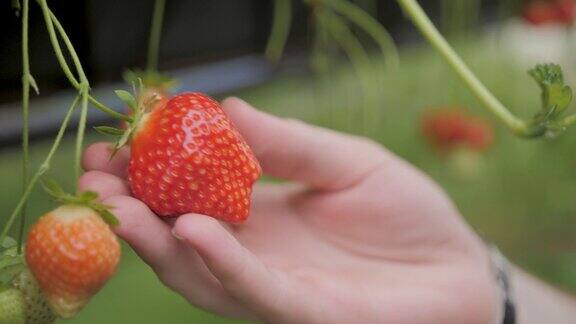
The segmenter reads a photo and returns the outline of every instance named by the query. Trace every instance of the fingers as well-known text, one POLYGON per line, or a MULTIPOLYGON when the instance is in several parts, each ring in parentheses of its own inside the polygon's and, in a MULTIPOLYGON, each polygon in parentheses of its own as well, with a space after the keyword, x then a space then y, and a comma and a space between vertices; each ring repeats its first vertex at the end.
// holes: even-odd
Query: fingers
POLYGON ((112 207, 112 212, 119 219, 120 225, 114 228, 115 232, 130 245, 143 261, 150 265, 164 283, 184 296, 191 302, 207 310, 229 316, 247 316, 243 309, 223 290, 216 279, 211 274, 195 251, 175 238, 171 233, 169 225, 165 223, 158 217, 142 202, 129 196, 113 196, 106 199, 102 202, 112 207))
POLYGON ((171 234, 169 227, 163 222, 142 202, 134 198, 127 196, 112 196, 103 200, 103 203, 112 207, 112 212, 120 221, 120 225, 114 228, 115 232, 130 245, 145 262, 149 264, 156 270, 161 272, 173 259, 173 257, 177 250, 177 242, 171 234))
POLYGON ((249 144, 260 162, 265 173, 274 176, 304 182, 316 187, 324 189, 339 189, 351 185, 382 162, 388 155, 377 145, 367 140, 342 134, 336 132, 299 122, 282 119, 257 110, 238 98, 228 98, 223 103, 223 108, 249 144))
POLYGON ((130 195, 130 190, 127 183, 122 179, 116 176, 99 171, 89 171, 83 174, 79 180, 79 191, 92 191, 97 193, 101 201, 109 197, 116 196, 125 196, 130 195))
POLYGON ((225 290, 233 297, 241 301, 250 308, 259 312, 263 311, 271 315, 280 313, 282 305, 281 301, 287 281, 277 272, 274 272, 267 267, 249 251, 242 246, 217 220, 204 215, 188 214, 180 217, 173 228, 173 233, 183 241, 190 245, 201 257, 211 272, 219 281, 225 290))
POLYGON ((112 147, 110 143, 100 142, 90 146, 85 150, 83 158, 83 166, 86 171, 92 171, 94 170, 109 173, 124 178, 126 177, 127 167, 129 159, 130 153, 127 147, 122 148, 111 158, 113 151, 112 147))

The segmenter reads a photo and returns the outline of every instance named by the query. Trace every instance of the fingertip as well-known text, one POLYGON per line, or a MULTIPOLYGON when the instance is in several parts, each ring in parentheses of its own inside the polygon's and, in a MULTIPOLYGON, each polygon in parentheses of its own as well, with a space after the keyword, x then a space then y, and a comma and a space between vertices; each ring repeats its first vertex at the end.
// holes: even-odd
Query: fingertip
POLYGON ((215 244, 219 245, 222 243, 218 243, 223 236, 226 237, 230 235, 220 223, 220 222, 213 218, 205 215, 197 214, 186 214, 181 216, 176 220, 171 233, 177 238, 184 240, 195 246, 195 248, 203 251, 207 248, 212 248, 215 244))
POLYGON ((247 249, 217 220, 205 215, 188 214, 182 216, 177 220, 173 229, 173 236, 185 242, 196 250, 212 274, 232 297, 236 298, 253 307, 267 308, 267 312, 276 313, 274 302, 270 303, 281 290, 281 284, 277 276, 252 253, 247 249))
POLYGON ((91 145, 86 149, 83 156, 82 163, 84 170, 89 171, 97 170, 113 174, 117 176, 124 177, 126 174, 126 168, 129 158, 129 149, 126 147, 119 149, 113 157, 112 155, 114 150, 111 143, 104 142, 100 142, 91 145))
POLYGON ((103 204, 111 207, 111 211, 119 220, 120 224, 114 228, 116 233, 123 238, 128 240, 133 233, 138 233, 139 231, 146 230, 152 226, 149 225, 156 223, 165 225, 157 217, 142 201, 132 197, 124 195, 118 195, 109 197, 103 200, 103 204))
POLYGON ((92 170, 98 165, 100 160, 99 157, 104 154, 109 156, 110 152, 110 143, 103 142, 100 142, 89 145, 86 149, 85 148, 82 159, 82 164, 83 168, 87 171, 92 170))
POLYGON ((225 228, 218 220, 208 216, 196 214, 187 214, 179 217, 172 230, 172 235, 188 244, 195 250, 196 250, 211 271, 223 284, 227 284, 228 281, 235 276, 235 271, 242 263, 246 262, 246 252, 242 245, 225 228))
POLYGON ((245 124, 252 125, 251 119, 260 118, 259 111, 251 105, 245 101, 237 97, 230 97, 225 99, 222 103, 222 108, 231 119, 235 125, 241 128, 244 127, 245 124))
POLYGON ((91 191, 95 192, 99 195, 99 199, 102 200, 112 196, 129 195, 130 191, 126 182, 118 177, 101 171, 88 171, 81 176, 79 180, 79 189, 82 191, 91 191))
POLYGON ((102 202, 106 205, 111 206, 111 211, 119 220, 119 225, 113 228, 117 235, 127 242, 137 253, 142 259, 158 271, 170 263, 170 261, 177 249, 177 242, 170 233, 168 225, 161 221, 144 203, 139 200, 129 196, 114 196, 107 198, 102 202))
POLYGON ((232 110, 239 108, 251 107, 247 102, 237 97, 231 96, 233 97, 228 97, 223 100, 222 102, 222 106, 225 111, 232 110))

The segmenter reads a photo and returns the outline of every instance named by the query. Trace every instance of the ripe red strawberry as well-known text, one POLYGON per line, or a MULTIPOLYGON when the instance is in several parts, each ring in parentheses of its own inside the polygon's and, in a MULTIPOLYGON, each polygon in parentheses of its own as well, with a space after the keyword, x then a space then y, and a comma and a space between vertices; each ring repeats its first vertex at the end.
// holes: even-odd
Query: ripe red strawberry
POLYGON ((467 123, 467 129, 466 142, 470 148, 476 151, 484 151, 488 149, 494 142, 494 135, 493 131, 491 127, 486 121, 476 117, 470 117, 467 123))
POLYGON ((41 217, 29 232, 26 248, 26 261, 51 307, 60 317, 67 318, 73 317, 89 300, 93 295, 97 293, 114 273, 120 257, 120 248, 117 238, 98 213, 91 208, 79 205, 64 205, 41 217))
POLYGON ((429 112, 423 117, 422 127, 425 137, 436 147, 440 150, 447 150, 451 149, 465 141, 467 128, 466 123, 466 117, 460 109, 448 109, 430 112, 429 112))
POLYGON ((428 112, 424 117, 422 123, 422 130, 425 136, 439 151, 444 152, 452 151, 458 148, 465 148, 477 151, 483 151, 489 148, 493 141, 494 135, 491 126, 480 118, 467 115, 461 108, 451 108, 449 109, 442 109, 428 112))
POLYGON ((259 164, 245 141, 234 127, 217 102, 204 94, 196 93, 183 93, 172 98, 162 107, 144 115, 133 136, 131 146, 131 157, 128 170, 128 177, 134 196, 142 200, 157 214, 164 217, 177 216, 186 213, 202 213, 232 223, 239 224, 247 219, 250 207, 250 198, 253 185, 260 175, 261 171, 259 164))
POLYGON ((559 22, 566 25, 573 25, 576 14, 576 0, 556 0, 556 7, 557 11, 558 21, 559 22))
POLYGON ((536 0, 529 3, 524 7, 522 14, 523 18, 529 23, 533 25, 540 25, 554 23, 558 21, 558 11, 552 3, 545 1, 540 0, 536 0))
POLYGON ((576 13, 576 0, 550 0, 546 1, 542 0, 536 0, 529 3, 524 7, 522 15, 525 20, 531 24, 536 25, 552 24, 573 25, 576 13))

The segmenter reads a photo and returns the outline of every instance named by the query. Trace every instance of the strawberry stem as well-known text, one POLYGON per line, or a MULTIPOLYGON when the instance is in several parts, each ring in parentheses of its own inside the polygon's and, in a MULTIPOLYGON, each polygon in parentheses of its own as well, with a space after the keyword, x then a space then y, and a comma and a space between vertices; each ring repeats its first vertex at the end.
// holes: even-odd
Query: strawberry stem
POLYGON ((150 34, 148 50, 147 61, 147 72, 153 72, 158 70, 159 51, 161 36, 162 29, 163 19, 165 8, 165 0, 156 0, 154 6, 150 34))
POLYGON ((347 55, 354 70, 360 82, 363 102, 362 109, 362 124, 366 129, 369 112, 372 108, 373 103, 371 96, 372 92, 371 89, 373 85, 371 81, 371 74, 368 69, 371 65, 370 58, 365 49, 350 29, 344 20, 335 14, 328 11, 323 15, 319 16, 319 22, 330 32, 331 36, 338 44, 347 55))
POLYGON ((89 88, 87 83, 85 83, 83 88, 80 90, 81 102, 80 119, 79 117, 78 126, 76 139, 75 156, 75 169, 76 183, 78 183, 82 171, 81 166, 81 161, 83 149, 83 145, 85 133, 87 119, 88 103, 88 98, 89 88))
POLYGON ((533 131, 529 125, 512 114, 486 87, 476 76, 452 48, 443 36, 439 32, 416 0, 396 0, 423 35, 442 57, 483 105, 488 109, 512 131, 521 136, 532 136, 533 131))
MULTIPOLYGON (((38 0, 42 10, 45 22, 49 35, 52 46, 60 66, 66 76, 73 87, 80 91, 82 87, 81 84, 85 79, 85 74, 83 79, 83 73, 81 64, 72 44, 64 29, 58 20, 48 7, 46 0, 38 0), (59 34, 66 46, 80 76, 80 83, 76 78, 71 71, 64 56, 54 26, 57 29, 59 34)), ((131 121, 130 117, 119 113, 108 107, 89 95, 88 99, 93 106, 100 110, 117 119, 127 121, 131 121)))
POLYGON ((372 38, 380 48, 382 54, 384 54, 387 65, 389 69, 396 69, 399 65, 399 53, 392 37, 384 27, 374 18, 369 14, 353 3, 343 0, 326 0, 325 3, 335 11, 358 26, 372 38))
POLYGON ((291 27, 292 13, 292 5, 290 0, 275 0, 274 4, 273 23, 271 33, 269 37, 265 52, 266 58, 272 62, 277 63, 282 56, 291 27))
MULTIPOLYGON (((28 37, 29 5, 29 0, 22 0, 22 65, 23 69, 22 86, 22 169, 22 181, 23 185, 22 189, 24 195, 28 182, 29 152, 29 105, 31 76, 30 71, 28 47, 28 37)), ((18 237, 18 253, 21 253, 24 237, 24 231, 26 224, 26 217, 27 203, 24 201, 20 215, 20 223, 18 237)))
MULTIPOLYGON (((51 10, 47 6, 46 0, 40 0, 41 5, 49 32, 57 40, 54 29, 55 25, 71 57, 80 81, 77 88, 81 99, 81 108, 76 139, 74 167, 77 182, 81 174, 81 158, 87 119, 88 103, 90 85, 79 58, 75 49, 61 24, 51 10)), ((61 48, 55 49, 57 55, 62 56, 62 52, 61 48)), ((70 71, 70 70, 67 66, 65 70, 70 71)), ((66 60, 62 57, 62 62, 66 60)))
POLYGON ((53 157, 60 145, 71 117, 81 97, 79 94, 71 104, 65 117, 64 118, 53 144, 45 159, 30 180, 24 192, 15 208, 5 224, 1 233, 0 234, 0 242, 3 242, 7 235, 16 218, 22 210, 35 185, 41 176, 50 168, 50 164, 53 157))

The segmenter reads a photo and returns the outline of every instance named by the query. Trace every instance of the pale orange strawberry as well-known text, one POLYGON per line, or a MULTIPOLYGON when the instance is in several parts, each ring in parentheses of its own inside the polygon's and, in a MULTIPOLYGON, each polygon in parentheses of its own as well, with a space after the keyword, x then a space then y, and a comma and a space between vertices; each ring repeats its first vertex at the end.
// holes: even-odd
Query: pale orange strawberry
POLYGON ((114 273, 120 258, 120 246, 115 235, 97 212, 87 206, 68 204, 59 207, 41 217, 29 232, 26 248, 26 260, 30 269, 37 280, 43 293, 51 307, 60 317, 67 318, 73 317, 89 300, 93 295, 97 293, 114 273))

